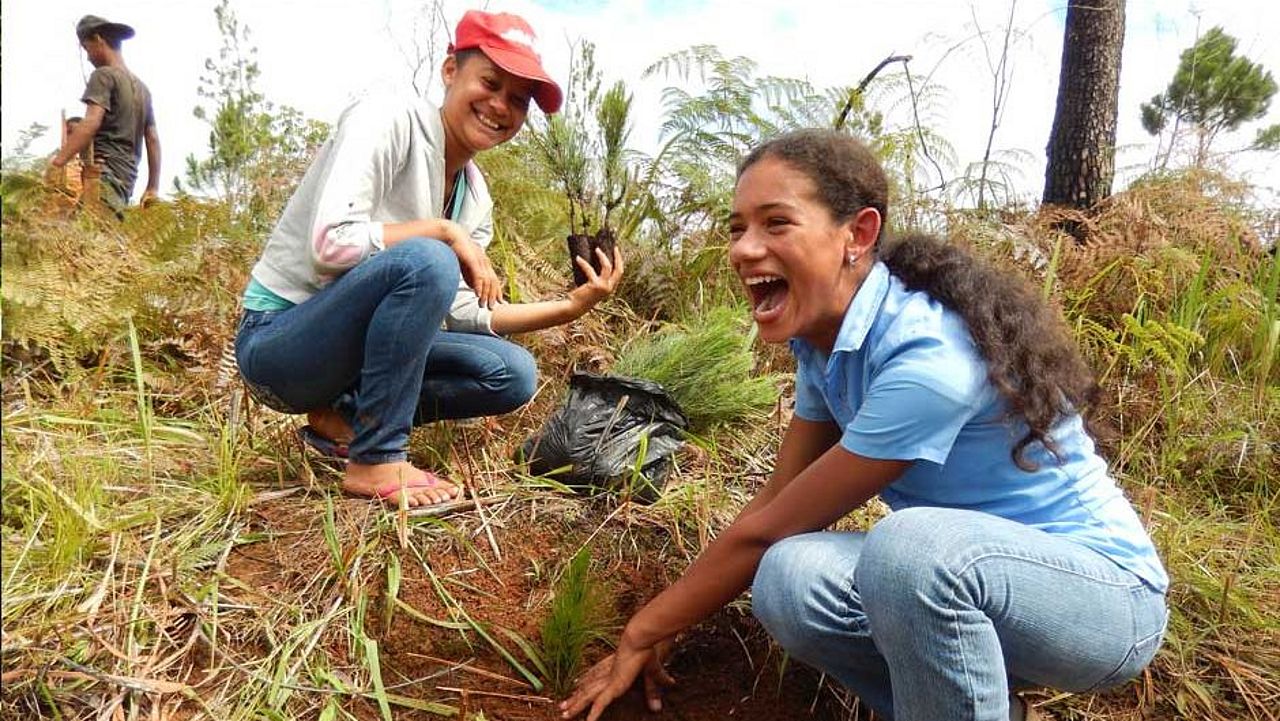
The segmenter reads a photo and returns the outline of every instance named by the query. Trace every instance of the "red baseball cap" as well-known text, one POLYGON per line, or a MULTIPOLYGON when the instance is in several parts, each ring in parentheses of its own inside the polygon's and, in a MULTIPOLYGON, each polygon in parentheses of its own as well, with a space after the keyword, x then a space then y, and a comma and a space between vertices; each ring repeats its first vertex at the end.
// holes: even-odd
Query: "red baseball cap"
POLYGON ((522 17, 508 13, 489 13, 471 9, 465 13, 456 28, 454 41, 449 48, 450 53, 477 47, 495 64, 513 75, 535 81, 534 98, 543 112, 550 114, 558 111, 563 101, 563 92, 542 67, 540 56, 534 48, 536 37, 532 29, 522 17))

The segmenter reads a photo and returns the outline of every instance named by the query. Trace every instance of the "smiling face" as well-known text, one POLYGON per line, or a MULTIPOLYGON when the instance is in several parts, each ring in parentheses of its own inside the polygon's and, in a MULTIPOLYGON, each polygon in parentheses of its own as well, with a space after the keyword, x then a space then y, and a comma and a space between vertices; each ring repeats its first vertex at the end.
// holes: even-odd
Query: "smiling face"
POLYGON ((480 151, 490 149, 512 138, 524 124, 535 82, 512 75, 495 64, 481 52, 476 51, 460 61, 456 56, 447 57, 442 68, 442 78, 446 91, 441 113, 446 135, 447 152, 460 153, 459 162, 465 162, 480 151))
POLYGON ((871 265, 871 248, 879 231, 879 213, 866 207, 844 222, 835 219, 828 207, 820 201, 815 183, 795 166, 776 157, 766 156, 749 166, 738 178, 730 221, 730 262, 746 287, 762 340, 780 343, 794 337, 803 338, 818 348, 831 349, 848 305, 871 265), (860 261, 851 265, 847 261, 851 251, 860 261))

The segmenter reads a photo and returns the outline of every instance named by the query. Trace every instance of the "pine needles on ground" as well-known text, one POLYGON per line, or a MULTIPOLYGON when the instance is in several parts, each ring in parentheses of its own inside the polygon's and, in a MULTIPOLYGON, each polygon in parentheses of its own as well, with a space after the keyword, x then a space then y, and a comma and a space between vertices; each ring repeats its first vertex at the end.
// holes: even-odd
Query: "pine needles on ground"
POLYGON ((752 376, 751 336, 741 311, 721 306, 687 327, 671 326, 655 335, 644 336, 625 349, 614 368, 617 374, 649 379, 662 385, 674 398, 688 417, 694 429, 699 430, 742 420, 772 408, 778 398, 777 375, 752 376))

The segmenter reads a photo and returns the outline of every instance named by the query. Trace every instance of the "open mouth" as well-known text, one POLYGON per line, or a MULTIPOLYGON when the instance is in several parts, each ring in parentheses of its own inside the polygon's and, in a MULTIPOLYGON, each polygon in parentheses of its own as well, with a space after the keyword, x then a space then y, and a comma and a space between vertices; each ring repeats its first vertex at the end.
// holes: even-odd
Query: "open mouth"
POLYGON ((789 284, 783 277, 771 275, 761 275, 744 279, 752 304, 753 314, 757 321, 761 321, 770 319, 779 312, 785 303, 789 292, 789 284))

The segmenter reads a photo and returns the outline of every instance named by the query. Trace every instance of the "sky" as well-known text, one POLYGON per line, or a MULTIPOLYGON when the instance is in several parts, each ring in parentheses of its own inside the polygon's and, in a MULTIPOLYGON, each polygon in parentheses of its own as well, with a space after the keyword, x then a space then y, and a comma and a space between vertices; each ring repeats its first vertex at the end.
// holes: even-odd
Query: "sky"
MULTIPOLYGON (((680 82, 675 78, 641 78, 643 70, 660 57, 700 44, 716 45, 725 57, 744 56, 756 61, 758 74, 806 79, 818 87, 853 85, 889 54, 911 54, 910 69, 917 82, 926 78, 940 95, 925 120, 952 143, 961 165, 981 159, 991 125, 993 76, 985 47, 997 61, 1005 25, 1012 25, 1008 95, 993 142, 995 151, 1015 160, 1017 197, 1035 202, 1043 186, 1046 145, 1054 115, 1066 4, 1061 0, 480 0, 468 3, 443 0, 449 30, 467 8, 523 14, 537 32, 546 68, 564 84, 573 41, 592 40, 606 82, 623 79, 636 96, 632 146, 649 151, 660 144, 661 89, 680 82)), ((162 195, 170 194, 188 156, 207 153, 208 127, 192 115, 206 59, 217 55, 221 44, 212 12, 217 0, 4 0, 0 57, 3 150, 12 152, 22 130, 37 122, 52 128, 30 147, 35 154, 52 153, 58 142, 56 126, 60 113, 84 114, 79 98, 91 69, 72 31, 78 18, 88 12, 134 26, 138 36, 124 43, 125 62, 151 88, 163 152, 162 195)), ((427 27, 427 0, 233 0, 232 8, 250 31, 262 73, 258 86, 275 104, 293 106, 312 118, 332 122, 352 99, 372 89, 412 91, 406 56, 413 57, 412 39, 427 27)), ((1120 188, 1148 168, 1157 148, 1139 122, 1139 105, 1167 87, 1182 51, 1215 24, 1239 40, 1238 50, 1280 77, 1280 4, 1272 0, 1128 0, 1121 82, 1116 186, 1120 188)), ((1234 171, 1255 185, 1280 189, 1280 154, 1238 153, 1229 157, 1234 171)), ((1266 118, 1218 141, 1217 150, 1246 147, 1258 126, 1280 122, 1280 99, 1266 118)), ((439 99, 438 76, 433 70, 428 97, 439 99)))

